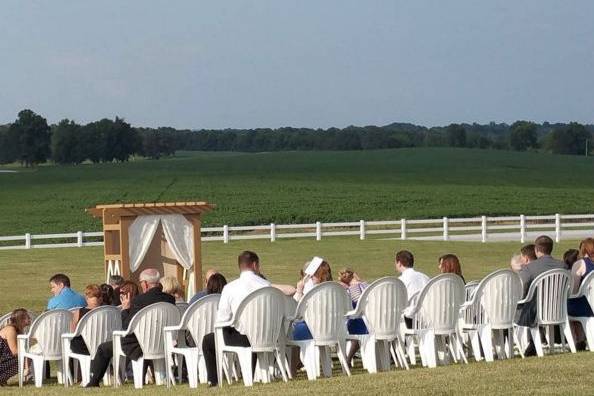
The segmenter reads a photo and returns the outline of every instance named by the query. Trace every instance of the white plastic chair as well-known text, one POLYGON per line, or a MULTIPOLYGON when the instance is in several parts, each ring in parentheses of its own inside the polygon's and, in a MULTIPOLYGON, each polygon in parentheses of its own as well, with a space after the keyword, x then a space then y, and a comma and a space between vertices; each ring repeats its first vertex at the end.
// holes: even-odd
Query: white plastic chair
POLYGON ((396 365, 408 368, 400 334, 400 325, 402 314, 408 303, 406 286, 397 277, 389 276, 377 280, 370 284, 363 292, 357 304, 356 308, 347 314, 349 318, 357 318, 362 317, 368 330, 368 334, 360 335, 347 335, 347 340, 357 340, 360 344, 363 367, 371 373, 376 373, 378 369, 386 370, 390 369, 390 352, 396 365))
POLYGON ((493 355, 492 332, 496 331, 496 350, 499 358, 511 358, 513 354, 514 333, 513 322, 516 311, 517 304, 522 295, 522 284, 519 276, 510 269, 501 269, 486 276, 475 288, 470 299, 465 302, 460 309, 460 316, 464 321, 461 331, 469 333, 474 354, 476 360, 480 360, 481 356, 479 344, 482 343, 485 360, 489 362, 493 362, 493 355), (507 329, 507 341, 503 335, 507 329))
POLYGON ((167 326, 173 326, 179 323, 181 315, 178 308, 173 304, 165 302, 160 302, 150 305, 140 310, 131 320, 127 330, 113 332, 113 365, 116 378, 115 385, 119 385, 120 360, 126 356, 121 345, 121 339, 126 336, 131 334, 135 335, 142 350, 143 354, 138 360, 131 360, 135 388, 142 388, 143 384, 143 368, 145 360, 153 360, 153 365, 155 373, 155 381, 159 386, 165 377, 165 340, 163 328, 167 326))
POLYGON ((211 294, 200 299, 188 307, 185 311, 178 325, 164 328, 165 336, 165 353, 167 357, 167 364, 169 380, 175 385, 175 378, 171 369, 173 362, 173 355, 178 355, 177 366, 181 369, 184 357, 187 366, 188 380, 190 388, 196 388, 199 380, 202 384, 206 382, 206 368, 202 350, 202 340, 205 335, 214 332, 214 326, 218 305, 220 298, 220 294, 211 294), (175 345, 175 341, 186 332, 184 331, 189 331, 195 343, 195 347, 191 347, 175 345))
POLYGON ((477 330, 479 322, 481 321, 484 314, 479 300, 475 300, 475 303, 471 305, 467 304, 472 299, 480 281, 471 281, 466 284, 464 289, 465 297, 465 309, 461 311, 458 326, 458 330, 462 340, 466 345, 470 344, 475 360, 479 362, 482 358, 480 347, 479 335, 477 330))
POLYGON ((234 315, 229 321, 215 324, 215 335, 217 362, 217 371, 220 387, 223 382, 224 357, 226 353, 233 353, 237 355, 243 380, 245 386, 252 386, 254 380, 252 370, 252 352, 257 355, 257 374, 260 380, 265 383, 270 382, 270 372, 274 367, 275 358, 285 382, 287 378, 281 357, 281 350, 279 340, 281 336, 281 332, 285 325, 285 296, 281 291, 273 287, 264 287, 254 291, 244 298, 239 305, 234 315), (223 334, 223 328, 230 326, 248 338, 250 347, 230 346, 225 344, 223 334))
MULTIPOLYGON (((31 359, 33 364, 33 371, 35 378, 35 387, 41 387, 43 377, 45 361, 58 361, 62 360, 61 342, 61 336, 69 331, 70 324, 72 320, 72 313, 67 310, 60 309, 45 312, 36 318, 31 325, 27 334, 17 335, 18 350, 19 386, 22 387, 24 379, 24 366, 25 358, 31 359), (35 348, 31 348, 31 340, 33 339, 37 341, 35 348)), ((58 364, 58 378, 61 382, 62 372, 62 365, 58 364)))
POLYGON ((352 303, 345 289, 336 282, 324 282, 315 286, 303 296, 296 309, 295 320, 303 319, 311 332, 313 338, 309 340, 293 340, 288 336, 287 346, 296 346, 300 348, 300 358, 304 365, 309 380, 314 380, 320 375, 319 368, 321 362, 323 375, 329 378, 332 370, 330 352, 330 347, 336 346, 337 354, 343 370, 349 376, 351 375, 345 353, 347 332, 345 315, 352 309, 352 303))
POLYGON ((438 336, 444 348, 446 341, 450 353, 455 363, 460 355, 466 364, 466 358, 462 350, 461 340, 457 330, 457 326, 459 311, 464 299, 464 285, 462 280, 457 274, 445 273, 432 278, 419 294, 415 305, 409 314, 412 318, 412 329, 405 329, 405 334, 418 338, 419 351, 423 365, 432 368, 437 366, 435 339, 438 336))
MULTIPOLYGON (((80 365, 82 381, 80 385, 84 386, 90 381, 90 370, 91 362, 94 358, 98 348, 101 343, 111 340, 113 332, 121 329, 121 311, 117 307, 111 306, 102 306, 91 310, 80 319, 73 333, 62 334, 62 348, 65 378, 64 385, 67 386, 73 383, 70 370, 69 359, 76 359, 80 365), (89 351, 89 355, 78 354, 71 351, 70 346, 72 339, 81 335, 89 351)), ((109 377, 105 376, 104 383, 108 383, 109 377)))
MULTIPOLYGON (((586 297, 587 300, 590 307, 594 307, 594 272, 591 272, 583 279, 578 291, 575 295, 570 296, 571 299, 575 298, 586 297)), ((570 316, 568 320, 572 321, 579 322, 581 325, 586 336, 587 344, 590 351, 594 352, 594 317, 578 317, 570 316)))
MULTIPOLYGON (((562 347, 564 350, 566 338, 572 353, 576 352, 575 346, 569 323, 567 312, 567 300, 570 292, 571 276, 570 271, 563 269, 554 269, 545 272, 537 276, 531 284, 528 290, 526 297, 517 303, 522 304, 529 303, 534 298, 536 298, 536 325, 533 327, 515 326, 518 333, 517 337, 520 340, 525 339, 524 335, 528 330, 534 343, 537 354, 540 358, 544 355, 539 328, 543 325, 550 353, 554 347, 554 326, 560 326, 562 347)), ((520 350, 525 349, 526 345, 521 345, 520 350)))

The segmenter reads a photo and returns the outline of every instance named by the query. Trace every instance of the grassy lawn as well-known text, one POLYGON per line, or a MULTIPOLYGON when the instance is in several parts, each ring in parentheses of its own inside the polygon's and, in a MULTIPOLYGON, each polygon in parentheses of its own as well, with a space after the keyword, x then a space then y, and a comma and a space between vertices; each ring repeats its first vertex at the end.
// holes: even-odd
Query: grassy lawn
POLYGON ((79 166, 41 166, 35 169, 16 168, 20 172, 0 174, 0 235, 86 231, 99 230, 100 224, 83 210, 98 203, 204 200, 217 204, 217 210, 205 217, 205 225, 276 224, 321 221, 346 221, 458 216, 522 214, 585 213, 594 210, 594 204, 583 198, 594 194, 593 158, 486 150, 439 148, 415 148, 388 150, 349 152, 204 153, 180 153, 177 157, 158 161, 138 160, 120 164, 86 164, 79 166))
MULTIPOLYGON (((594 354, 585 353, 548 356, 543 359, 532 358, 524 360, 518 359, 490 364, 472 362, 469 366, 454 365, 432 369, 415 368, 408 372, 397 370, 372 376, 356 369, 353 377, 347 378, 338 373, 334 378, 308 382, 304 377, 286 384, 277 382, 248 389, 240 385, 226 386, 220 391, 203 387, 198 390, 216 394, 287 394, 303 394, 304 386, 312 393, 364 394, 385 394, 391 390, 406 394, 437 393, 441 394, 462 393, 556 393, 591 394, 594 387, 594 377, 584 374, 584 369, 594 363, 594 354)), ((243 249, 252 249, 259 253, 266 275, 275 282, 295 283, 301 266, 305 260, 315 254, 321 255, 329 260, 335 271, 342 266, 351 266, 366 279, 371 280, 382 276, 394 274, 393 257, 395 250, 407 248, 415 253, 417 267, 432 276, 437 273, 436 257, 453 251, 461 258, 464 274, 467 280, 478 279, 495 269, 506 267, 512 254, 521 246, 517 243, 504 243, 436 242, 372 239, 361 241, 355 238, 335 237, 316 242, 312 240, 280 240, 274 243, 266 241, 234 241, 226 245, 219 242, 204 243, 204 266, 214 266, 231 278, 236 277, 236 255, 243 249)), ((47 278, 59 270, 71 275, 74 287, 79 290, 89 283, 103 281, 102 248, 71 248, 67 249, 37 249, 26 251, 0 251, 0 288, 4 292, 0 303, 0 313, 19 306, 42 310, 48 298, 47 278)), ((128 385, 117 391, 107 387, 95 392, 73 388, 66 390, 55 383, 39 391, 28 385, 26 392, 33 394, 132 394, 137 392, 128 385)), ((559 256, 567 249, 577 245, 577 241, 565 241, 555 247, 554 255, 559 256)), ((166 391, 163 387, 148 386, 142 394, 154 394, 166 391)), ((175 387, 175 394, 192 394, 196 392, 185 386, 175 387)), ((11 386, 1 391, 6 394, 19 392, 17 387, 11 386)))

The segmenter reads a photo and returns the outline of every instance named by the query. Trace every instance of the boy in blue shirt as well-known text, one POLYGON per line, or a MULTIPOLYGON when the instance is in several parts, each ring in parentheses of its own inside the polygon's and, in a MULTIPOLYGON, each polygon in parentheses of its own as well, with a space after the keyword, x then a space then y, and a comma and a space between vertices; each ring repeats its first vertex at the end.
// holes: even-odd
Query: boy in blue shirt
POLYGON ((70 278, 64 274, 56 274, 49 279, 50 286, 50 291, 55 296, 49 299, 47 307, 48 310, 59 309, 69 309, 79 307, 86 307, 86 300, 79 294, 70 288, 70 278))

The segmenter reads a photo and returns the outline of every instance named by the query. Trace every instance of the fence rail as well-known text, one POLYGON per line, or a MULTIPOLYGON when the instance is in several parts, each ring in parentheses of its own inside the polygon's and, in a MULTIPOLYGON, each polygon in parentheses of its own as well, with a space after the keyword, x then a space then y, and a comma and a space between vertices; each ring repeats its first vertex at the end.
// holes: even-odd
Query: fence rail
MULTIPOLYGON (((545 234, 551 236, 558 242, 564 237, 571 238, 580 238, 594 235, 594 214, 576 214, 564 215, 557 214, 542 216, 505 216, 499 217, 483 216, 467 218, 407 219, 380 221, 361 221, 332 223, 320 222, 305 224, 275 224, 252 226, 234 226, 206 227, 201 229, 203 241, 221 241, 225 243, 235 240, 266 239, 272 242, 282 238, 314 238, 318 241, 325 237, 340 236, 358 236, 361 241, 372 235, 403 240, 479 241, 485 243, 489 241, 519 241, 523 243, 528 239, 536 235, 545 234)), ((103 232, 85 232, 79 231, 71 233, 43 234, 30 234, 0 237, 0 250, 18 249, 99 246, 103 246, 103 232)))

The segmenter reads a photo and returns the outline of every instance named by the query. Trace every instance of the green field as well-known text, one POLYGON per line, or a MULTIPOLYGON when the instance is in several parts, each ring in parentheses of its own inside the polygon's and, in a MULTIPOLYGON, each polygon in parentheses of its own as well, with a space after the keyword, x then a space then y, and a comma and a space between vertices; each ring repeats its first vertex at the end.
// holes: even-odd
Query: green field
POLYGON ((587 198, 594 194, 593 159, 584 157, 500 151, 444 148, 415 148, 394 150, 339 152, 210 153, 180 153, 177 157, 158 161, 138 160, 120 164, 86 164, 74 167, 48 165, 32 169, 16 168, 18 173, 0 173, 0 235, 86 231, 99 230, 100 223, 84 213, 84 209, 99 203, 204 200, 217 204, 218 208, 204 219, 207 225, 242 225, 275 223, 279 224, 320 221, 346 221, 478 215, 578 213, 591 212, 594 207, 593 201, 587 198))
MULTIPOLYGON (((334 378, 308 382, 302 377, 287 384, 277 382, 248 389, 239 384, 224 387, 222 391, 201 387, 198 391, 189 389, 186 385, 174 388, 176 394, 187 395, 205 392, 216 394, 274 395, 278 394, 293 395, 302 394, 306 385, 308 393, 385 394, 390 390, 404 394, 479 394, 524 393, 591 394, 594 387, 594 377, 583 374, 594 361, 594 353, 585 352, 575 355, 566 354, 542 358, 517 359, 489 364, 471 362, 468 366, 452 365, 435 369, 414 368, 408 372, 398 370, 372 375, 364 373, 360 368, 354 371, 353 377, 347 378, 336 372, 334 378)), ((243 249, 253 249, 260 255, 263 269, 268 278, 278 283, 295 283, 301 266, 305 260, 315 254, 324 256, 331 264, 334 271, 345 265, 353 267, 364 279, 371 280, 382 276, 394 274, 393 259, 395 250, 410 249, 416 255, 416 267, 430 275, 437 274, 437 256, 452 252, 460 256, 464 275, 467 280, 479 279, 495 269, 506 267, 512 254, 521 246, 517 243, 431 242, 372 239, 360 241, 356 238, 336 237, 317 242, 313 240, 281 240, 273 243, 266 241, 234 241, 229 244, 218 242, 204 242, 204 266, 218 268, 230 279, 237 275, 236 256, 243 249)), ((40 249, 13 251, 0 251, 0 289, 4 292, 0 303, 0 313, 19 306, 42 310, 49 296, 48 279, 53 273, 60 271, 71 275, 73 286, 80 291, 89 282, 103 282, 102 248, 70 248, 66 249, 40 249)), ((121 389, 102 388, 98 391, 73 388, 66 390, 56 384, 37 390, 28 385, 26 392, 34 395, 83 394, 140 394, 128 385, 121 389)), ((559 256, 567 249, 577 246, 577 241, 564 241, 555 247, 554 255, 559 256)), ((150 395, 164 392, 164 388, 149 386, 141 393, 150 395)), ((13 385, 1 391, 7 394, 18 393, 18 388, 13 385)))

